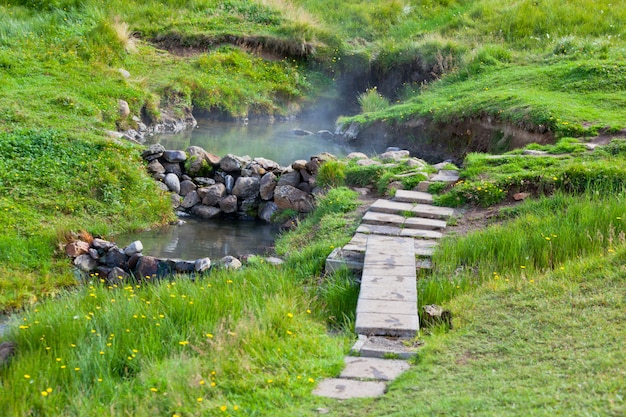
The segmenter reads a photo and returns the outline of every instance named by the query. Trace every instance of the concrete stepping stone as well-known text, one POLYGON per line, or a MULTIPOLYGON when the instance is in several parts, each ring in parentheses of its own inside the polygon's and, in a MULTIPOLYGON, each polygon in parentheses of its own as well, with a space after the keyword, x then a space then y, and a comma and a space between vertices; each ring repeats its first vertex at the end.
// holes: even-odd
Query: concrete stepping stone
POLYGON ((402 215, 371 211, 365 213, 362 219, 362 223, 377 225, 390 225, 398 227, 402 227, 415 229, 434 230, 441 230, 446 228, 446 221, 428 218, 410 217, 406 217, 402 215))
POLYGON ((354 379, 365 379, 383 381, 391 381, 395 379, 401 374, 411 367, 405 360, 396 360, 359 357, 344 357, 346 365, 339 378, 354 379))
POLYGON ((441 207, 424 204, 417 204, 393 201, 383 199, 379 199, 370 206, 369 211, 379 212, 393 214, 399 214, 403 215, 408 214, 411 216, 438 219, 446 219, 453 215, 454 211, 453 209, 446 207, 441 207))
POLYGON ((355 326, 355 331, 360 334, 380 336, 414 337, 419 329, 419 321, 417 315, 410 315, 379 313, 362 313, 357 315, 355 326))
MULTIPOLYGON (((433 255, 434 250, 438 244, 437 241, 431 240, 414 239, 415 250, 416 252, 416 256, 423 257, 429 257, 433 255)), ((356 233, 351 240, 343 247, 343 251, 354 252, 360 252, 364 253, 366 249, 366 244, 368 235, 363 233, 356 233)))
POLYGON ((407 339, 374 336, 368 337, 364 335, 358 335, 358 339, 350 350, 350 354, 364 358, 387 358, 391 355, 399 359, 409 359, 417 355, 417 348, 408 346, 404 343, 407 339))
POLYGON ((403 202, 425 204, 433 204, 433 195, 426 192, 405 190, 397 190, 395 195, 393 199, 394 201, 403 202))
POLYGON ((350 379, 330 378, 321 381, 317 388, 313 391, 313 395, 324 397, 333 398, 342 400, 354 398, 368 398, 381 396, 385 394, 386 385, 384 382, 376 381, 362 381, 350 379))
POLYGON ((408 229, 391 226, 372 225, 366 224, 362 224, 357 228, 356 232, 371 235, 379 235, 396 236, 429 239, 439 239, 443 236, 441 232, 429 230, 413 229, 408 229))

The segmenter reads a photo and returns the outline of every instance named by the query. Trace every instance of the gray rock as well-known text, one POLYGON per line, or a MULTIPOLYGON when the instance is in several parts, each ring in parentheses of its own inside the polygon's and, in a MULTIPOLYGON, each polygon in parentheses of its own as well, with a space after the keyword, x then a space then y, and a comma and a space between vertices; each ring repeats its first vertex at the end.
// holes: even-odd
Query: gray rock
POLYGON ((312 195, 289 185, 285 186, 277 186, 274 193, 274 201, 279 209, 292 209, 304 213, 312 211, 314 207, 314 199, 312 195))
POLYGON ((268 223, 271 223, 273 215, 278 211, 278 208, 274 202, 270 201, 263 203, 259 206, 258 217, 268 223))
POLYGON ((136 253, 130 257, 127 262, 127 266, 131 271, 134 270, 135 270, 137 264, 140 258, 144 256, 143 255, 142 253, 136 253))
POLYGON ((266 259, 265 257, 265 262, 271 265, 278 266, 284 264, 284 262, 282 259, 275 257, 267 257, 266 259))
POLYGON ((224 182, 226 189, 226 190, 228 193, 232 193, 232 191, 234 184, 234 177, 230 175, 226 175, 224 178, 224 182))
POLYGON ((118 72, 122 77, 126 78, 130 78, 131 76, 130 72, 125 69, 121 68, 118 68, 118 72))
POLYGON ((314 177, 305 169, 299 171, 300 174, 303 182, 308 182, 314 177))
POLYGON ((178 261, 175 261, 174 268, 176 272, 183 273, 190 273, 195 271, 195 261, 176 260, 178 261))
POLYGON ((80 255, 88 253, 90 247, 89 243, 84 241, 78 240, 68 243, 65 247, 65 251, 68 256, 74 258, 80 255))
POLYGON ((218 217, 221 213, 221 210, 219 208, 207 206, 208 205, 197 205, 192 208, 191 211, 192 214, 200 218, 206 219, 210 219, 218 217))
POLYGON ((278 181, 277 186, 289 186, 296 187, 301 181, 301 177, 299 172, 295 171, 291 171, 285 173, 281 175, 278 181))
POLYGON ((298 161, 294 161, 291 165, 291 168, 296 171, 303 170, 307 169, 306 168, 307 161, 305 160, 296 160, 298 161))
POLYGON ((366 154, 359 152, 350 152, 346 157, 346 158, 351 160, 354 159, 369 159, 369 158, 366 154))
POLYGON ((331 131, 327 130, 320 130, 316 132, 316 135, 324 139, 329 140, 334 138, 335 136, 331 131))
POLYGON ((276 171, 281 169, 280 165, 274 161, 264 158, 255 158, 254 161, 266 170, 269 171, 276 171))
POLYGON ((129 257, 137 253, 139 253, 143 251, 143 245, 141 241, 137 240, 129 244, 124 250, 124 254, 129 257))
POLYGON ((307 182, 301 182, 297 187, 298 189, 307 193, 311 193, 313 187, 307 182))
POLYGON ((143 256, 138 259, 134 270, 136 278, 140 280, 151 279, 156 278, 158 274, 159 270, 159 263, 157 258, 150 256, 143 256))
POLYGON ((259 186, 259 191, 260 197, 264 200, 269 200, 273 199, 274 190, 277 184, 276 177, 272 172, 268 172, 261 178, 259 186))
POLYGON ((317 175, 318 171, 319 171, 320 161, 317 159, 311 159, 308 163, 307 161, 306 167, 307 171, 311 173, 313 175, 317 175))
POLYGON ((83 254, 76 257, 73 262, 76 267, 80 270, 84 272, 89 272, 96 268, 98 265, 97 261, 87 254, 83 254))
POLYGON ((240 171, 242 166, 240 158, 232 154, 228 154, 222 158, 220 162, 220 167, 223 171, 228 172, 235 172, 240 171))
POLYGON ((171 193, 170 196, 172 207, 175 209, 179 208, 182 202, 182 198, 179 194, 173 193, 171 193))
POLYGON ((361 159, 356 162, 356 164, 359 166, 364 166, 381 165, 381 163, 377 161, 370 159, 361 159))
POLYGON ((97 250, 93 248, 89 248, 88 253, 92 258, 96 260, 100 259, 100 255, 97 250))
POLYGON ((110 268, 116 267, 122 267, 126 264, 128 257, 124 252, 124 251, 116 247, 109 250, 105 255, 100 258, 100 263, 110 268))
POLYGON ((184 197, 188 195, 190 193, 196 191, 197 187, 195 183, 193 181, 189 180, 185 180, 180 182, 180 195, 184 197))
POLYGON ((221 200, 219 202, 219 206, 221 210, 225 213, 233 213, 237 211, 237 203, 238 201, 236 196, 232 195, 228 195, 221 200))
POLYGON ((130 114, 130 110, 128 102, 124 101, 126 100, 118 100, 118 111, 121 118, 127 118, 130 114))
POLYGON ((243 200, 256 197, 259 193, 260 185, 260 179, 257 177, 239 177, 236 181, 232 191, 232 194, 243 200))
POLYGON ((195 263, 194 268, 196 272, 204 272, 210 269, 211 265, 211 259, 207 257, 196 260, 195 263))
POLYGON ((232 256, 226 256, 222 258, 221 258, 218 263, 220 267, 227 269, 239 269, 242 267, 242 263, 236 258, 232 256))
POLYGON ((226 195, 226 188, 224 184, 219 183, 208 187, 201 188, 197 190, 198 195, 202 198, 202 204, 209 206, 213 206, 217 205, 222 198, 226 195))
POLYGON ((165 169, 163 165, 156 159, 151 161, 150 161, 147 167, 148 171, 151 173, 156 174, 161 174, 165 173, 165 169))
POLYGON ((309 131, 302 129, 297 128, 291 130, 291 133, 297 136, 308 136, 313 135, 313 133, 309 131))
POLYGON ((185 197, 180 205, 180 207, 184 208, 185 209, 189 209, 196 205, 200 203, 201 201, 196 191, 191 191, 193 192, 188 193, 185 197))
POLYGON ((346 141, 350 141, 355 140, 360 132, 360 126, 357 122, 352 122, 348 128, 343 134, 343 136, 346 141))
POLYGON ((533 150, 525 150, 521 153, 524 155, 533 156, 543 156, 548 154, 548 152, 547 151, 533 150))
POLYGON ((205 177, 195 177, 193 180, 194 182, 200 186, 208 186, 213 185, 217 182, 214 179, 205 177))
POLYGON ((91 247, 96 248, 94 249, 100 250, 107 251, 112 248, 115 247, 115 244, 106 240, 98 238, 94 238, 91 243, 91 247))
POLYGON ((147 161, 151 161, 155 159, 157 159, 161 157, 165 151, 165 148, 160 144, 151 144, 147 149, 142 152, 142 157, 147 161))
POLYGON ((171 173, 167 174, 163 182, 167 185, 169 190, 177 194, 181 193, 180 192, 180 181, 177 175, 173 174, 174 173, 171 173))
POLYGON ((186 151, 188 158, 186 165, 187 173, 193 176, 212 169, 212 167, 219 165, 219 158, 216 156, 207 152, 199 146, 190 146, 186 151))
POLYGON ((387 151, 380 155, 380 158, 385 161, 400 161, 400 160, 408 158, 410 156, 410 152, 407 150, 399 150, 397 151, 387 151))
POLYGON ((167 162, 174 163, 178 163, 183 162, 187 159, 187 155, 184 151, 178 150, 166 150, 163 155, 163 157, 167 162))
POLYGON ((123 283, 125 278, 126 279, 130 277, 130 276, 125 270, 119 267, 115 267, 110 270, 106 276, 107 283, 111 285, 115 284, 119 284, 118 285, 123 283))
POLYGON ((421 168, 425 167, 427 164, 427 163, 419 159, 415 158, 411 158, 407 160, 406 160, 405 164, 410 167, 421 168))
POLYGON ((171 173, 176 175, 179 179, 182 177, 183 173, 181 166, 179 163, 162 162, 162 164, 165 170, 166 175, 167 174, 171 173))
POLYGON ((248 165, 248 170, 252 172, 250 176, 254 176, 261 177, 267 173, 267 170, 257 163, 255 162, 253 163, 248 165))

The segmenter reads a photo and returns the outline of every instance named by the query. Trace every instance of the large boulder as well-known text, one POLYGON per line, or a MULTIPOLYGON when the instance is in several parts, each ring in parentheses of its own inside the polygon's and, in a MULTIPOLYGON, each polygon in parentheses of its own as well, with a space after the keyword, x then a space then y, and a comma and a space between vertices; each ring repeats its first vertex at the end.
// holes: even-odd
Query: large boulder
POLYGON ((186 161, 186 171, 189 175, 193 176, 213 170, 212 167, 219 165, 219 158, 216 156, 207 152, 199 146, 190 146, 186 151, 188 157, 186 161))
POLYGON ((140 280, 153 278, 157 276, 159 269, 159 262, 157 258, 150 256, 141 256, 138 260, 134 270, 134 274, 136 278, 140 280))
POLYGON ((187 159, 187 155, 184 151, 178 150, 166 150, 163 155, 163 157, 167 162, 174 163, 178 163, 183 162, 187 159))
POLYGON ((180 195, 184 197, 188 195, 190 193, 194 191, 196 191, 197 187, 195 183, 193 181, 189 180, 185 180, 180 182, 180 195))
POLYGON ((98 265, 97 261, 87 254, 82 254, 75 258, 73 262, 76 267, 80 270, 84 272, 89 272, 96 268, 98 265))
POLYGON ((267 171, 277 171, 281 169, 280 165, 274 161, 264 158, 258 157, 260 158, 255 158, 254 161, 267 171))
POLYGON ((234 195, 229 195, 220 200, 219 205, 220 209, 225 213, 233 213, 237 211, 237 204, 238 200, 236 196, 234 195))
POLYGON ((236 181, 232 191, 233 195, 237 196, 237 198, 242 200, 256 197, 259 193, 260 183, 260 179, 257 177, 239 177, 236 181))
POLYGON ((281 175, 278 181, 277 187, 278 186, 291 186, 296 187, 301 181, 301 177, 299 172, 297 171, 290 171, 281 175))
POLYGON ((210 219, 218 217, 221 213, 220 209, 216 207, 213 207, 202 204, 192 207, 191 212, 194 215, 200 218, 206 219, 210 219))
POLYGON ((180 206, 181 207, 185 209, 189 209, 196 205, 200 203, 201 201, 198 195, 197 191, 192 191, 185 196, 180 206))
POLYGON ((130 257, 134 255, 143 251, 143 245, 141 241, 137 240, 138 241, 134 241, 127 246, 123 251, 126 256, 130 257))
POLYGON ((277 184, 276 177, 272 172, 268 172, 261 178, 259 186, 259 191, 260 197, 264 200, 268 201, 273 199, 274 193, 275 188, 277 184))
POLYGON ((128 257, 122 249, 115 247, 108 251, 105 255, 100 258, 100 263, 110 268, 117 267, 125 267, 128 257))
POLYGON ((226 188, 224 184, 218 183, 208 187, 204 187, 197 190, 198 195, 202 198, 202 204, 209 206, 213 206, 217 205, 222 198, 226 195, 226 188))
POLYGON ((170 173, 168 174, 167 174, 163 181, 168 187, 169 190, 177 194, 180 192, 180 182, 179 178, 176 174, 170 173))
POLYGON ((151 161, 150 161, 147 167, 148 171, 153 174, 162 174, 166 173, 165 167, 156 159, 151 161))
POLYGON ((179 163, 162 162, 162 166, 164 167, 164 173, 167 174, 171 173, 174 174, 180 178, 183 174, 183 171, 180 163, 179 163))
POLYGON ((159 144, 154 144, 152 145, 151 145, 146 149, 142 152, 142 157, 147 161, 151 161, 157 159, 161 157, 165 151, 165 149, 163 145, 159 144))
POLYGON ((268 223, 272 223, 272 218, 274 214, 278 209, 277 205, 271 201, 267 201, 269 202, 262 203, 259 207, 258 213, 258 217, 268 223))
POLYGON ((315 204, 313 196, 294 187, 289 185, 277 186, 274 193, 274 201, 279 209, 292 209, 302 213, 307 213, 313 210, 315 204))
POLYGON ((240 158, 232 154, 228 154, 222 158, 220 162, 220 167, 223 171, 228 172, 236 172, 241 170, 242 166, 242 162, 240 158))
POLYGON ((88 242, 77 240, 79 241, 75 241, 68 243, 65 247, 65 251, 67 255, 73 258, 83 254, 88 254, 90 246, 88 242))

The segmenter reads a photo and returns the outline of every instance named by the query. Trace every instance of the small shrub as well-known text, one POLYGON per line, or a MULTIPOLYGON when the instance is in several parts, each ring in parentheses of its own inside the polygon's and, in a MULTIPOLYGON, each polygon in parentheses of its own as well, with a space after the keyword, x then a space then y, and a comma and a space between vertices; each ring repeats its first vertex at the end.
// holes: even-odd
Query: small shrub
POLYGON ((339 161, 330 160, 323 163, 320 167, 317 177, 317 182, 319 186, 326 187, 338 187, 344 185, 345 181, 345 164, 339 161))
POLYGON ((385 169, 382 165, 377 165, 361 166, 354 164, 348 164, 345 171, 346 179, 346 184, 353 186, 358 186, 363 187, 375 184, 383 173, 385 169))
POLYGON ((389 100, 383 96, 378 92, 376 87, 366 89, 366 92, 359 95, 357 99, 363 113, 367 113, 381 111, 387 109, 390 105, 389 100))

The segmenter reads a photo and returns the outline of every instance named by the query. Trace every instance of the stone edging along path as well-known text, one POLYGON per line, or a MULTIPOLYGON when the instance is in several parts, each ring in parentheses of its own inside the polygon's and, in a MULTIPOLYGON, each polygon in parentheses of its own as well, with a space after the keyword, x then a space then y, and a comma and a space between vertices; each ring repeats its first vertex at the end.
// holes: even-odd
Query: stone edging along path
MULTIPOLYGON (((326 271, 332 271, 344 267, 362 271, 361 284, 356 314, 355 330, 358 335, 358 340, 351 350, 352 355, 345 358, 345 367, 339 377, 322 380, 314 391, 315 395, 339 399, 374 397, 384 395, 387 383, 393 380, 410 367, 406 360, 415 355, 415 351, 407 347, 404 342, 416 336, 419 329, 419 319, 417 307, 416 268, 430 268, 429 258, 446 226, 446 220, 453 215, 453 209, 432 206, 432 196, 426 192, 398 190, 393 201, 379 200, 373 203, 365 214, 354 238, 346 245, 333 251, 326 261, 326 271), (402 359, 383 359, 390 356, 402 359)), ((455 182, 459 178, 449 173, 435 175, 435 181, 455 182)))

